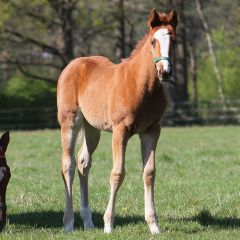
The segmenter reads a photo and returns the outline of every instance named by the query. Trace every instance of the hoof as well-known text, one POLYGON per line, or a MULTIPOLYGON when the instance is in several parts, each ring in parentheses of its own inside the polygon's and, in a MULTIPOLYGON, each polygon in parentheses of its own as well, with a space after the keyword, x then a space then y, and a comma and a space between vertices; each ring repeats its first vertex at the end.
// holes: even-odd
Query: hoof
POLYGON ((90 230, 94 229, 94 225, 92 221, 90 221, 85 223, 84 224, 84 230, 90 230))
POLYGON ((105 224, 104 229, 104 233, 110 234, 111 232, 112 234, 113 227, 109 224, 105 224))
POLYGON ((80 215, 84 225, 84 230, 90 230, 94 228, 94 226, 92 220, 92 215, 91 210, 88 206, 88 208, 82 208, 80 211, 80 215))
POLYGON ((65 232, 68 233, 72 232, 74 229, 74 222, 72 219, 72 222, 71 220, 69 224, 65 224, 64 227, 65 232))
POLYGON ((160 232, 160 231, 157 225, 155 224, 157 223, 152 223, 154 224, 149 224, 150 231, 152 235, 159 234, 160 232))

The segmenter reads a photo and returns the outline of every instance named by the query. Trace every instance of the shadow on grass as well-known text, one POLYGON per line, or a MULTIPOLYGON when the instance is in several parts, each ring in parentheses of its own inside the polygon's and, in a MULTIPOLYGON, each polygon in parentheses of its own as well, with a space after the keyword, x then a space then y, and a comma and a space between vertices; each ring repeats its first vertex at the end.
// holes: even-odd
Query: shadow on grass
POLYGON ((240 228, 240 219, 236 217, 218 217, 214 216, 207 210, 201 210, 203 211, 199 212, 196 216, 188 218, 171 219, 170 217, 169 221, 172 222, 178 221, 187 222, 197 222, 203 226, 206 227, 212 227, 222 229, 227 229, 240 228))
MULTIPOLYGON (((62 218, 63 220, 63 212, 48 211, 42 212, 31 212, 15 214, 11 214, 8 216, 10 223, 11 224, 24 225, 37 228, 59 228, 63 227, 62 218)), ((132 215, 134 216, 116 216, 115 219, 114 225, 117 226, 122 226, 130 224, 136 224, 140 223, 145 222, 144 217, 136 215, 132 215)), ((103 220, 103 213, 97 212, 93 212, 92 217, 95 228, 101 229, 104 227, 103 220)), ((75 216, 75 227, 76 229, 83 228, 83 224, 81 220, 80 215, 76 213, 75 216)))

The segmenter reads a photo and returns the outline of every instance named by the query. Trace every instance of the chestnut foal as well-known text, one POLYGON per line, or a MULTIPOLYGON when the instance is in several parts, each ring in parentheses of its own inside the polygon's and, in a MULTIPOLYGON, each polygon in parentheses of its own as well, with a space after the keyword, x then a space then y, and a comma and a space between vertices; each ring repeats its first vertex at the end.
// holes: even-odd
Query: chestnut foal
POLYGON ((112 232, 115 212, 116 195, 124 179, 125 173, 125 153, 127 142, 134 133, 140 136, 143 165, 143 172, 145 207, 145 218, 153 235, 159 233, 154 204, 155 155, 155 151, 160 133, 160 121, 166 107, 166 100, 164 92, 163 81, 170 81, 174 44, 176 36, 177 14, 173 10, 168 13, 159 13, 154 9, 150 14, 148 23, 149 27, 149 34, 142 39, 129 57, 118 64, 113 64, 109 59, 100 56, 82 57, 73 60, 65 69, 59 78, 57 90, 58 119, 61 126, 61 135, 63 152, 62 159, 62 174, 65 185, 66 201, 63 223, 66 231, 72 231, 74 227, 74 216, 72 198, 72 187, 76 163, 74 152, 75 142, 80 131, 83 136, 83 143, 77 161, 80 183, 81 200, 80 205, 80 213, 85 229, 94 228, 88 196, 88 176, 92 160, 92 155, 98 144, 100 137, 100 130, 112 131, 113 166, 110 178, 110 199, 104 217, 104 230, 107 234, 112 232))
POLYGON ((6 201, 6 194, 7 186, 11 176, 10 169, 6 161, 5 155, 9 141, 9 132, 5 132, 0 139, 0 231, 2 231, 6 223, 6 212, 7 208, 6 201))

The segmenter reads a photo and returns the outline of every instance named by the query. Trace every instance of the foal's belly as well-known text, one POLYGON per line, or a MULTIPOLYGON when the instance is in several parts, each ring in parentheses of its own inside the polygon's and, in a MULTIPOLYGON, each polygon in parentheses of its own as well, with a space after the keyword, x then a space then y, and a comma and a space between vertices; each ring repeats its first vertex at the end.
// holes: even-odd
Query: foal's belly
POLYGON ((85 119, 90 125, 99 130, 112 131, 112 124, 109 120, 107 114, 106 107, 106 103, 99 98, 95 97, 94 99, 87 99, 81 102, 81 110, 85 119))
POLYGON ((112 125, 110 121, 107 121, 105 117, 104 118, 104 114, 99 114, 95 113, 93 114, 85 113, 84 116, 86 120, 90 125, 99 130, 102 130, 111 132, 112 130, 112 125))
POLYGON ((136 112, 130 110, 125 113, 118 111, 122 113, 118 115, 114 112, 110 113, 100 107, 98 107, 98 103, 95 103, 91 109, 88 103, 88 110, 82 109, 84 117, 89 124, 95 128, 101 130, 112 132, 113 127, 119 124, 124 124, 129 131, 133 134, 137 134, 145 132, 149 128, 157 124, 159 124, 162 117, 166 107, 166 103, 164 99, 159 105, 159 103, 153 108, 149 107, 140 111, 136 115, 136 112))

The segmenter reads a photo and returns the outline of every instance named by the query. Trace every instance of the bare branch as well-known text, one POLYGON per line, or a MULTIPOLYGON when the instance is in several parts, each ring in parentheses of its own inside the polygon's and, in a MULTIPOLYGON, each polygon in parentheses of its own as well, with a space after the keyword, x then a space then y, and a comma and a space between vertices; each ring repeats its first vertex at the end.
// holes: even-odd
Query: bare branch
POLYGON ((18 65, 17 66, 17 67, 20 71, 22 73, 26 76, 32 78, 44 81, 46 82, 55 84, 56 83, 56 79, 54 79, 38 75, 33 74, 24 69, 22 66, 18 65))
POLYGON ((17 65, 26 66, 35 66, 50 67, 54 68, 58 70, 62 70, 62 67, 58 65, 51 63, 45 62, 47 63, 39 62, 26 62, 13 60, 7 59, 3 61, 0 60, 0 65, 4 64, 13 65, 19 66, 17 65))
POLYGON ((85 41, 91 37, 98 34, 102 34, 101 33, 106 31, 109 30, 113 29, 113 26, 111 26, 107 24, 104 24, 106 25, 93 29, 88 29, 88 30, 83 32, 82 34, 82 38, 84 42, 85 41))
POLYGON ((68 64, 67 63, 64 57, 57 48, 54 47, 38 40, 28 37, 26 37, 20 33, 16 31, 8 29, 5 29, 5 32, 9 33, 19 38, 23 41, 33 44, 41 48, 45 51, 51 54, 59 57, 63 64, 64 65, 68 64))
POLYGON ((45 17, 42 15, 35 13, 37 12, 31 11, 27 11, 26 14, 30 17, 34 19, 36 19, 43 23, 50 23, 47 25, 52 25, 61 26, 61 22, 56 20, 57 19, 49 19, 45 17))

